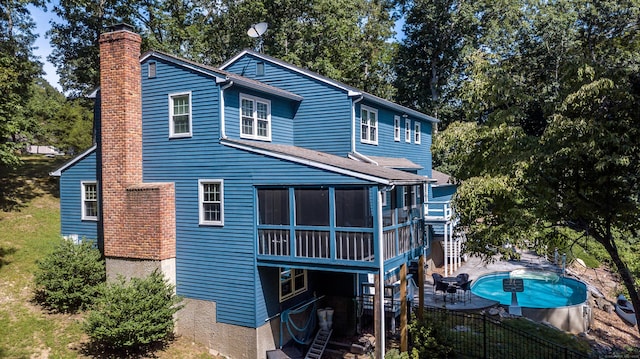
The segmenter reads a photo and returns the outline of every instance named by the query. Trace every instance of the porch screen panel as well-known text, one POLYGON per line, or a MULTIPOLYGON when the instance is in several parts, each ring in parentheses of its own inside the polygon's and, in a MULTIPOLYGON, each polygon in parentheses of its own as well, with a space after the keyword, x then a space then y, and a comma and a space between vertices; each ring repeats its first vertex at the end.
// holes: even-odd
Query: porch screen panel
POLYGON ((368 190, 365 188, 344 188, 344 189, 335 189, 335 200, 336 222, 336 227, 348 227, 373 228, 373 217, 372 217, 368 190))
POLYGON ((326 189, 295 189, 295 209, 296 225, 307 226, 329 226, 329 191, 326 189))
POLYGON ((260 224, 279 225, 290 225, 289 198, 288 189, 258 189, 259 214, 260 224))

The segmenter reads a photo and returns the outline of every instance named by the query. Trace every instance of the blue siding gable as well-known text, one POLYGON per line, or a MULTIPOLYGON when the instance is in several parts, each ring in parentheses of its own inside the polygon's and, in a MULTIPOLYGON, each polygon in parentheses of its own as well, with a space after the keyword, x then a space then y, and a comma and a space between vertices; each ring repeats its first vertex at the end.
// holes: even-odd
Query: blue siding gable
POLYGON ((295 145, 336 155, 345 156, 351 149, 351 110, 352 100, 348 95, 347 91, 341 90, 312 78, 300 74, 271 62, 267 62, 250 55, 246 55, 224 70, 236 73, 297 94, 305 98, 300 105, 294 119, 294 127, 295 145), (265 76, 257 76, 255 70, 257 61, 264 63, 265 76))
POLYGON ((81 198, 83 181, 96 181, 96 151, 94 150, 83 158, 76 162, 71 166, 63 170, 60 176, 60 198, 61 232, 63 236, 77 235, 79 239, 84 238, 94 240, 98 239, 98 221, 82 220, 82 202, 81 198))

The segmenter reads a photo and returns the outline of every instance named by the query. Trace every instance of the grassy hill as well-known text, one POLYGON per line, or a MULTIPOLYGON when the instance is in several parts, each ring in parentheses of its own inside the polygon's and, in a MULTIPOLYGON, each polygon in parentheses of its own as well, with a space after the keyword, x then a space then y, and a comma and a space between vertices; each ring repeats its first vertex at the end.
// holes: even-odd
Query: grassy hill
MULTIPOLYGON (((37 261, 51 251, 60 240, 59 196, 56 178, 49 177, 48 173, 61 165, 65 159, 54 159, 39 156, 24 158, 24 166, 14 171, 0 171, 0 358, 66 358, 93 357, 85 352, 87 340, 81 329, 82 315, 55 314, 47 313, 33 302, 33 287, 32 280, 37 261)), ((167 348, 155 354, 157 358, 213 358, 205 348, 179 338, 167 348)))

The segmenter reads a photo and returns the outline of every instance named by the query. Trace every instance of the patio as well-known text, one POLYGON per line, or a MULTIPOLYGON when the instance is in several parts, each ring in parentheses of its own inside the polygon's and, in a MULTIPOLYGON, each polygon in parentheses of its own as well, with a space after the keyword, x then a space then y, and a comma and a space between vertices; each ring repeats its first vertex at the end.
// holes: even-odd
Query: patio
MULTIPOLYGON (((557 270, 557 267, 550 262, 531 252, 521 252, 521 260, 513 261, 501 261, 497 260, 492 263, 485 263, 476 257, 471 257, 465 262, 454 272, 449 275, 454 277, 461 273, 469 273, 469 280, 474 280, 485 274, 495 272, 506 272, 526 268, 552 269, 557 270)), ((471 293, 470 300, 463 301, 459 300, 452 302, 449 294, 445 301, 441 292, 434 293, 434 283, 431 275, 427 275, 425 279, 425 307, 431 307, 444 308, 452 310, 475 310, 492 307, 499 304, 497 301, 489 300, 479 297, 471 293)))

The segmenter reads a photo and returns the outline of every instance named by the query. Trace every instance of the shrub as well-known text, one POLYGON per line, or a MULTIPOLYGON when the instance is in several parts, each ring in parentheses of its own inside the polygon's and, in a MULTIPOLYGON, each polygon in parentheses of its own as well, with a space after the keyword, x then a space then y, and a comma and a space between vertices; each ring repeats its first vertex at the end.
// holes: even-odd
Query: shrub
POLYGON ((91 304, 97 294, 99 285, 105 281, 106 275, 104 262, 101 258, 101 254, 91 241, 85 241, 75 244, 69 240, 62 240, 51 253, 38 262, 38 268, 35 274, 35 297, 38 302, 54 311, 65 312, 74 312, 85 309, 91 304))
POLYGON ((453 355, 453 349, 451 346, 452 340, 447 329, 442 326, 437 324, 439 322, 435 317, 430 320, 426 319, 422 321, 414 319, 409 326, 409 332, 412 344, 411 357, 416 359, 421 358, 446 358, 453 355))
POLYGON ((173 331, 174 325, 173 316, 182 306, 178 305, 180 300, 174 293, 174 287, 165 281, 163 275, 156 270, 146 278, 134 278, 127 282, 121 277, 115 282, 103 286, 100 297, 96 299, 93 309, 87 317, 84 329, 95 346, 112 350, 131 352, 146 351, 154 345, 164 343, 173 331))

